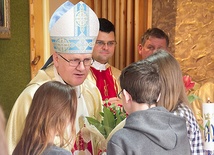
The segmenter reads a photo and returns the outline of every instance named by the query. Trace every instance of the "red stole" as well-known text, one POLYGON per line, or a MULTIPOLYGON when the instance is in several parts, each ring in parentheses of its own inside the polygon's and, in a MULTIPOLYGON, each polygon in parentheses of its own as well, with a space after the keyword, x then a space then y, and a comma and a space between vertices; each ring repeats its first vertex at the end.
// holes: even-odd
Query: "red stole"
POLYGON ((87 155, 93 155, 92 144, 90 140, 88 143, 84 141, 83 137, 82 139, 82 133, 80 129, 80 131, 77 135, 76 140, 74 144, 74 146, 71 151, 73 155, 74 154, 77 154, 76 152, 80 152, 78 154, 87 154, 86 151, 87 150, 91 153, 87 155))
POLYGON ((102 100, 108 99, 113 97, 117 97, 118 88, 117 87, 115 78, 114 78, 110 67, 109 67, 105 70, 96 70, 95 68, 91 67, 90 69, 94 78, 95 78, 96 82, 96 84, 101 94, 102 98, 102 100))

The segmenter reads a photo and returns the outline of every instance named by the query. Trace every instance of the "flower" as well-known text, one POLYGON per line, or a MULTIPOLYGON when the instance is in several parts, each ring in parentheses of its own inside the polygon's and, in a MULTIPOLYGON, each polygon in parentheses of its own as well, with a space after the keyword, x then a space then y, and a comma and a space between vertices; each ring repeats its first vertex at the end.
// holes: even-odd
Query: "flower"
POLYGON ((195 84, 195 81, 194 83, 189 75, 184 75, 183 78, 184 85, 186 89, 186 91, 188 95, 188 97, 187 95, 189 103, 191 103, 197 99, 199 99, 199 97, 193 94, 190 94, 191 90, 194 88, 195 84))
POLYGON ((194 86, 195 84, 196 83, 192 81, 190 76, 189 75, 185 75, 184 77, 183 75, 183 80, 186 90, 187 91, 191 90, 194 86))
POLYGON ((123 108, 121 104, 115 105, 117 104, 112 103, 112 104, 108 102, 108 100, 107 99, 103 105, 103 112, 100 112, 101 117, 102 117, 101 121, 98 121, 97 119, 90 117, 86 117, 89 123, 89 124, 94 125, 105 138, 109 137, 108 136, 111 132, 119 123, 125 119, 127 115, 123 108))

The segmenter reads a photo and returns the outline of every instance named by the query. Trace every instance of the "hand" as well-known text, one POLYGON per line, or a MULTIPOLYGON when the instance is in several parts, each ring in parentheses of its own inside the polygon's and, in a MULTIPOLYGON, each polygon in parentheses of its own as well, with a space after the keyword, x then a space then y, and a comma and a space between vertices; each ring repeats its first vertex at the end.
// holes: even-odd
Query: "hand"
POLYGON ((110 98, 109 97, 108 102, 112 104, 113 103, 116 105, 121 105, 122 104, 122 100, 117 97, 112 97, 114 98, 110 98))

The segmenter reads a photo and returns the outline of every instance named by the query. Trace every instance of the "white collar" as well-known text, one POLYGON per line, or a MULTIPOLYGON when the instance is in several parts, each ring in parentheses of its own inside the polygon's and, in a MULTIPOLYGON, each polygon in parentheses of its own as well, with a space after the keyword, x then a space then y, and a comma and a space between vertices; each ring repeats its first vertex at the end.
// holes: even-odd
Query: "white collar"
POLYGON ((102 64, 94 60, 93 64, 91 66, 96 69, 102 71, 102 70, 106 70, 108 68, 106 67, 108 63, 102 64))

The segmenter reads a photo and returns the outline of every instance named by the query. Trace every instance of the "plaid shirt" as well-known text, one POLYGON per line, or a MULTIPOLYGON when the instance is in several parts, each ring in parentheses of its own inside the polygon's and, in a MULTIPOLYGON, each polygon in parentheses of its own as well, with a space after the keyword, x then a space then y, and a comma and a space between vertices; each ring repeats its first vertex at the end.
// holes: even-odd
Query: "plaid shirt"
POLYGON ((192 155, 203 155, 204 153, 203 146, 203 142, 201 134, 199 127, 199 126, 196 121, 196 119, 192 112, 189 108, 189 107, 183 104, 179 104, 179 105, 176 111, 174 111, 174 113, 175 115, 183 117, 186 121, 187 130, 188 134, 188 139, 189 137, 190 144, 192 155))

